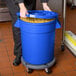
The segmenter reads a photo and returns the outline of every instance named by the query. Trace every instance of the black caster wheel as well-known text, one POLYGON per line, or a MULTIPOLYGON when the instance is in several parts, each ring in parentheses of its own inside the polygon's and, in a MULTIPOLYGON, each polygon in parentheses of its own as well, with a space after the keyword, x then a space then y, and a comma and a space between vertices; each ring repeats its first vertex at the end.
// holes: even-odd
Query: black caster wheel
POLYGON ((58 63, 56 61, 53 66, 54 66, 58 63))
POLYGON ((65 47, 63 43, 61 46, 61 51, 64 51, 65 49, 65 47))
POLYGON ((75 7, 73 6, 71 6, 72 11, 75 7))
POLYGON ((46 68, 45 71, 47 74, 51 74, 52 72, 50 69, 46 68))
POLYGON ((28 73, 32 73, 33 71, 33 69, 28 68, 27 71, 28 73))
POLYGON ((71 9, 74 9, 75 7, 75 5, 73 3, 71 6, 71 9))

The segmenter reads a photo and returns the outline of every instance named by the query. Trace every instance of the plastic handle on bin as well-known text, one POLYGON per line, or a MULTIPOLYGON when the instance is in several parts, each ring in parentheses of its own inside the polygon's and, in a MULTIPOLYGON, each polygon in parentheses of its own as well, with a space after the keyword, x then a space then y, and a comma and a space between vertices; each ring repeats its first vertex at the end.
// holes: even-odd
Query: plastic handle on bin
POLYGON ((29 17, 36 18, 36 16, 31 14, 29 14, 25 16, 29 17))
POLYGON ((59 20, 57 18, 56 20, 56 29, 61 28, 61 24, 59 20))
MULTIPOLYGON (((35 18, 36 16, 32 14, 27 14, 26 17, 30 17, 35 18)), ((20 16, 20 13, 18 11, 17 15, 19 19, 20 16)))

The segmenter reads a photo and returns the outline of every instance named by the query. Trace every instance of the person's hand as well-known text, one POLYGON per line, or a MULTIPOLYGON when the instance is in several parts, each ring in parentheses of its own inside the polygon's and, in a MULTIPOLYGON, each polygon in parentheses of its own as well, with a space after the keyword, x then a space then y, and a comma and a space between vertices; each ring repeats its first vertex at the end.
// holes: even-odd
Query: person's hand
POLYGON ((27 13, 28 15, 27 9, 24 4, 25 3, 21 3, 19 4, 20 10, 20 17, 26 17, 27 13))
POLYGON ((42 3, 43 7, 44 10, 47 11, 51 11, 51 10, 47 3, 42 3))

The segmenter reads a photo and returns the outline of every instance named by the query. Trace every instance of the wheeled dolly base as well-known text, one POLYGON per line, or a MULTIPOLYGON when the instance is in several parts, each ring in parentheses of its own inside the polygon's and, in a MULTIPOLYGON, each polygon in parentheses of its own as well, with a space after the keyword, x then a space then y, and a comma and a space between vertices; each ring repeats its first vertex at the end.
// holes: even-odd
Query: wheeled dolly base
POLYGON ((38 69, 36 70, 40 69, 44 69, 47 74, 48 72, 48 74, 52 72, 49 68, 53 66, 56 62, 55 63, 55 58, 50 62, 46 64, 40 65, 34 65, 26 63, 23 59, 24 58, 21 58, 22 64, 27 67, 27 71, 28 73, 32 73, 33 71, 33 69, 38 69))

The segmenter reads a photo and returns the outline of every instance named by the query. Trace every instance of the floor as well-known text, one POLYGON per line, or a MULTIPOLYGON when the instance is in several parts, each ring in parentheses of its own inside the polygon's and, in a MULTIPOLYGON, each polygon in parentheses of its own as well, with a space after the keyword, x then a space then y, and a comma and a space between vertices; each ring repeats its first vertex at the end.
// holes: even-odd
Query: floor
MULTIPOLYGON (((44 70, 33 70, 35 71, 31 74, 29 74, 26 72, 26 68, 21 64, 17 67, 13 66, 12 64, 15 57, 14 58, 13 52, 13 48, 14 44, 12 35, 12 31, 11 22, 6 22, 4 23, 0 23, 0 76, 76 76, 76 58, 71 54, 67 48, 66 47, 64 52, 62 52, 60 47, 61 45, 62 34, 61 31, 62 33, 62 28, 57 30, 56 31, 55 49, 55 53, 56 61, 57 62, 55 66, 54 66, 49 69, 52 69, 52 73, 50 74, 46 74, 44 70)), ((67 24, 66 28, 67 30, 71 30, 72 32, 76 33, 76 8, 72 10, 70 8, 66 8, 68 9, 67 14, 67 18, 66 22, 67 20, 66 26, 67 24)))

